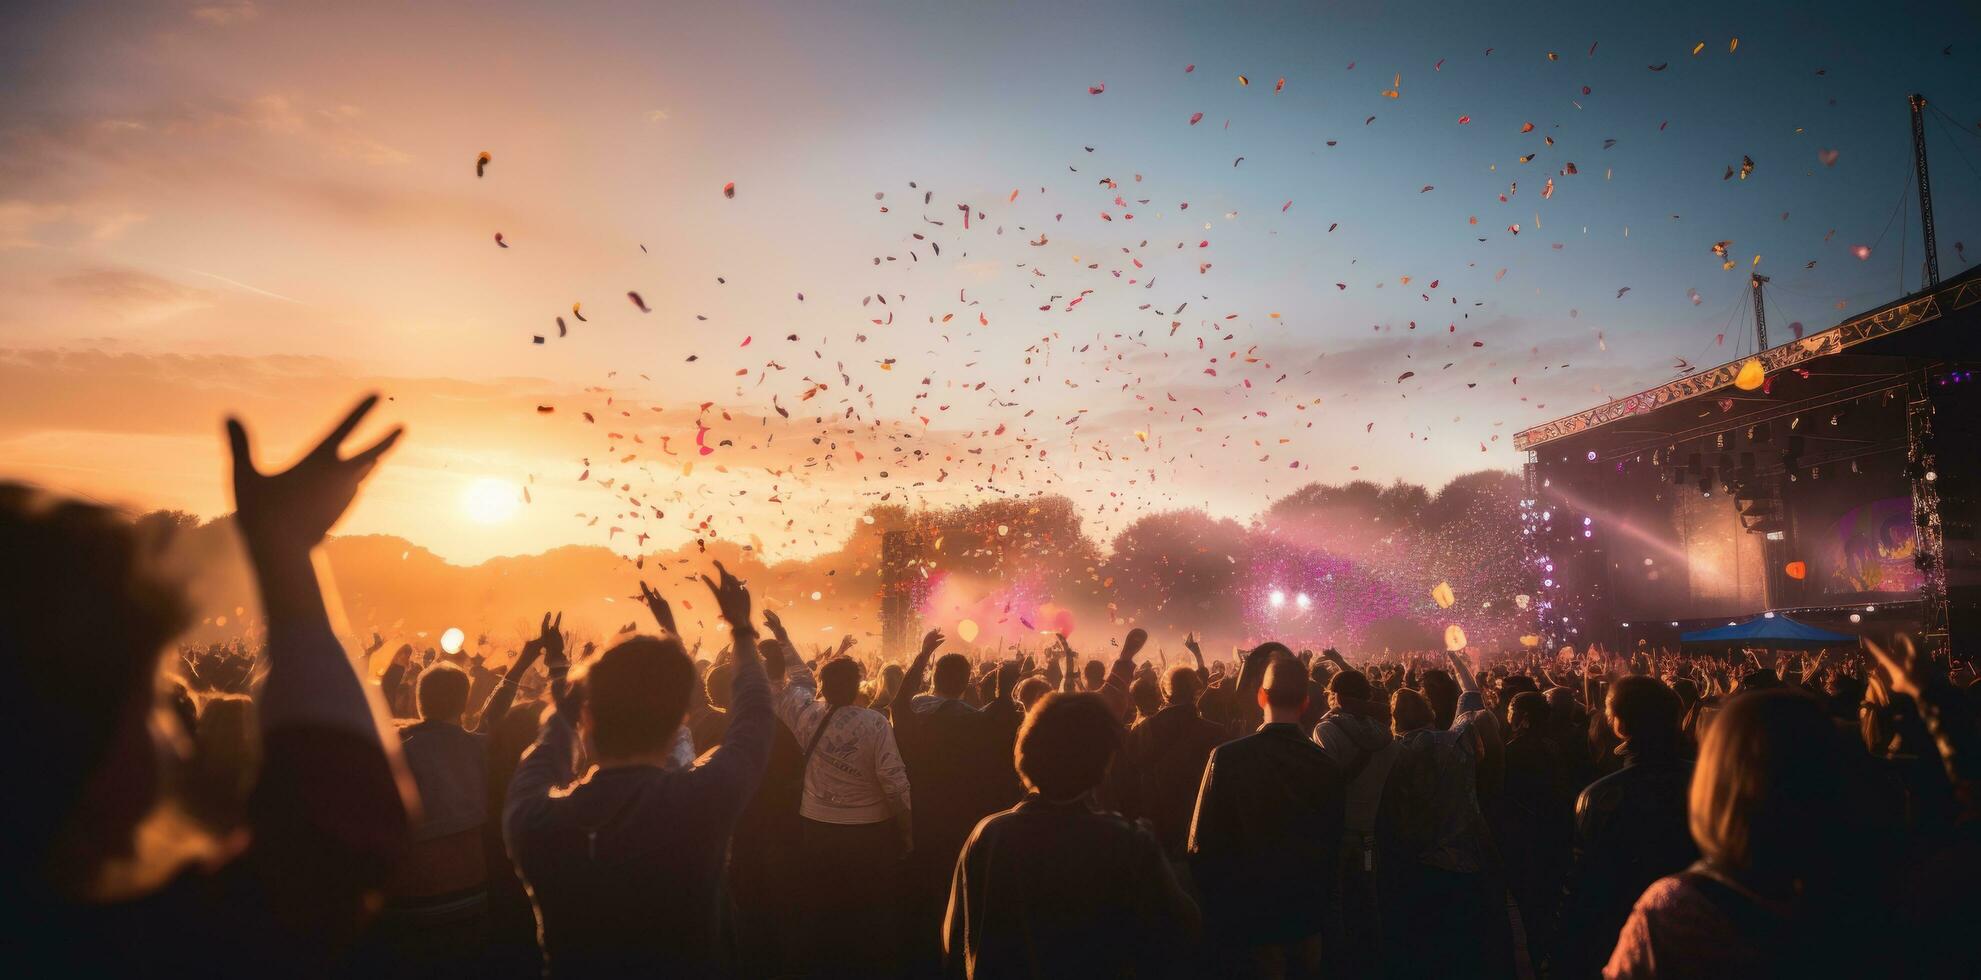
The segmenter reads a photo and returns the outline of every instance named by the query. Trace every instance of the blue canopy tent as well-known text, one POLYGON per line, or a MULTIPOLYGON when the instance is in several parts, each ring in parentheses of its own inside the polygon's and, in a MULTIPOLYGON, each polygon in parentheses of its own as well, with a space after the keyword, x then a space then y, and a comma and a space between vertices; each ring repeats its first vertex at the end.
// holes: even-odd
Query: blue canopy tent
POLYGON ((1812 626, 1779 614, 1759 616, 1738 624, 1681 633, 1681 644, 1757 647, 1772 649, 1813 649, 1843 645, 1856 645, 1858 637, 1812 626))

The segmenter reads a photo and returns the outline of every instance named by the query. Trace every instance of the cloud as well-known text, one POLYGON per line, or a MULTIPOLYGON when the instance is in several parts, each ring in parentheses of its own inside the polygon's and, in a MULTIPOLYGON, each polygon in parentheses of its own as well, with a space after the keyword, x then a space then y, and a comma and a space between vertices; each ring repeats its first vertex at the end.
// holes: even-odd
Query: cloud
POLYGON ((139 270, 126 267, 97 266, 55 279, 53 285, 60 291, 104 309, 127 322, 148 323, 213 306, 213 296, 209 291, 195 288, 139 270))
POLYGON ((250 0, 238 0, 238 2, 201 4, 192 8, 191 13, 194 19, 213 26, 226 27, 259 19, 260 11, 256 4, 250 0))

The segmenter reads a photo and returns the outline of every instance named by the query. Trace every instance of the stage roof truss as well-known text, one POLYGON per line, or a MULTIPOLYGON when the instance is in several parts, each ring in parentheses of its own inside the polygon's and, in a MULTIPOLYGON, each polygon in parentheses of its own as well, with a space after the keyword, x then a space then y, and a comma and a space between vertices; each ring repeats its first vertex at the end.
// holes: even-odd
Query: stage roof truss
MULTIPOLYGON (((1758 353, 1766 372, 1771 375, 1911 328, 1981 302, 1981 277, 1969 273, 1921 294, 1850 319, 1830 328, 1758 353)), ((1733 382, 1745 357, 1514 434, 1514 447, 1519 450, 1529 450, 1627 418, 1643 415, 1686 400, 1725 391, 1738 391, 1733 382)))

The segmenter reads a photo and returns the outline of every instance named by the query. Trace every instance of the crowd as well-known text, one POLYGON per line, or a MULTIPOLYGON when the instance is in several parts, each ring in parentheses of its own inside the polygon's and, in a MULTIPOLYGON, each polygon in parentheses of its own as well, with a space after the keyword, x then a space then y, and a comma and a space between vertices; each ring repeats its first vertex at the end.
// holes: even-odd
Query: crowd
POLYGON ((268 635, 254 646, 175 647, 188 617, 181 592, 153 569, 160 542, 112 510, 0 484, 0 553, 18 573, 0 617, 0 645, 19 688, 6 717, 18 767, 4 835, 9 969, 17 975, 464 977, 1742 976, 1883 974, 1981 976, 1981 945, 1967 934, 1981 859, 1973 678, 1905 642, 1843 657, 1526 651, 1476 664, 1466 651, 1349 660, 1268 643, 1225 656, 1154 668, 1138 628, 1086 658, 1063 635, 1046 649, 956 653, 932 630, 910 663, 884 663, 853 646, 805 651, 721 564, 706 578, 727 635, 684 639, 665 596, 641 583, 656 631, 573 650, 556 613, 511 657, 398 647, 380 674, 366 669, 388 641, 341 643, 311 555, 398 433, 346 458, 339 448, 376 399, 368 399, 292 470, 261 473, 240 424, 229 422, 238 521, 262 596, 268 635))

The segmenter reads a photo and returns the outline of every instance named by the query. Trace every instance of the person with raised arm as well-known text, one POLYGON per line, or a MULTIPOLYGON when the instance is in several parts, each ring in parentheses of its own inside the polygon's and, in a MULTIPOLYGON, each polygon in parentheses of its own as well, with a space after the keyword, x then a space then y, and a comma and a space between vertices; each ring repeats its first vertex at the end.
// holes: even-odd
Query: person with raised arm
POLYGON ((851 644, 842 640, 841 652, 826 659, 816 671, 795 656, 786 664, 785 687, 775 698, 775 714, 803 748, 799 856, 794 872, 805 882, 804 931, 799 961, 829 975, 869 975, 892 966, 898 955, 899 860, 914 849, 915 837, 910 782, 888 717, 858 704, 863 666, 844 652, 851 644))
POLYGON ((1011 700, 1021 671, 1017 660, 988 665, 994 695, 980 708, 967 703, 972 664, 963 654, 951 653, 929 661, 946 638, 940 630, 929 630, 895 697, 890 713, 915 799, 915 843, 905 867, 910 966, 918 970, 933 969, 939 960, 940 923, 955 860, 970 832, 982 818, 1011 806, 1024 794, 1008 762, 1022 715, 1011 700), (933 696, 917 698, 929 673, 933 674, 933 696))
POLYGON ((692 768, 679 767, 674 756, 696 671, 678 636, 633 636, 570 671, 559 650, 551 650, 554 711, 511 780, 503 827, 511 857, 528 885, 538 913, 549 976, 718 976, 729 967, 719 935, 720 883, 731 830, 764 773, 774 722, 767 679, 759 659, 749 593, 738 579, 717 563, 719 581, 703 576, 734 639, 732 719, 721 746, 692 768), (597 766, 574 783, 573 758, 581 740, 597 766))
POLYGON ((371 395, 291 469, 267 474, 255 467, 245 426, 228 419, 236 517, 260 593, 268 629, 265 669, 255 693, 263 763, 239 833, 217 840, 187 819, 169 790, 184 734, 158 703, 160 657, 189 620, 186 597, 153 563, 164 545, 109 508, 50 497, 21 485, 0 485, 0 555, 17 573, 0 593, 0 651, 15 682, 16 704, 5 714, 9 743, 20 747, 8 777, 17 790, 0 833, 0 885, 11 898, 0 940, 14 969, 69 976, 112 975, 306 977, 324 974, 358 934, 388 870, 405 848, 411 803, 397 742, 339 640, 314 561, 315 547, 349 506, 366 476, 401 435, 398 429, 348 458, 339 449, 378 400, 371 395))

